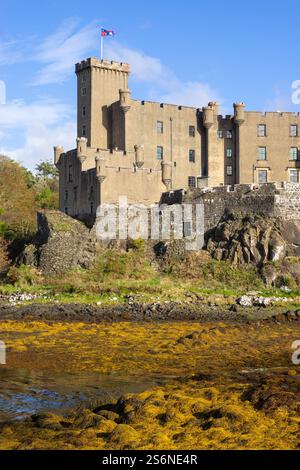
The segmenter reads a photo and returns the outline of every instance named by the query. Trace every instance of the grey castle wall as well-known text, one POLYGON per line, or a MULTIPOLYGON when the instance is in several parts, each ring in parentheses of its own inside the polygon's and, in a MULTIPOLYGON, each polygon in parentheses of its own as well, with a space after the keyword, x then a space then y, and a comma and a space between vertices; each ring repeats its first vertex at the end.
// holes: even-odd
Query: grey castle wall
POLYGON ((300 185, 291 183, 283 183, 279 184, 271 183, 260 186, 250 185, 222 186, 208 189, 198 189, 191 191, 173 191, 163 194, 161 204, 204 203, 205 225, 205 231, 215 226, 226 211, 239 212, 245 214, 254 214, 261 215, 265 217, 281 217, 287 220, 296 219, 300 219, 300 185))

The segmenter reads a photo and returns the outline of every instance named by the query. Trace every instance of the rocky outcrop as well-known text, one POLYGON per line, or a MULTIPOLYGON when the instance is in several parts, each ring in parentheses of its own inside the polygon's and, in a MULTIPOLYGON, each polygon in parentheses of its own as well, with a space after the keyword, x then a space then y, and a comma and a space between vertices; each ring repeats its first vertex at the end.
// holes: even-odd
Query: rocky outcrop
POLYGON ((27 246, 17 263, 22 264, 27 264, 36 266, 43 274, 47 275, 58 274, 77 267, 87 268, 91 265, 95 258, 96 252, 96 240, 92 235, 90 230, 82 223, 58 211, 47 211, 43 213, 38 213, 38 232, 33 244, 27 246))
MULTIPOLYGON (((238 214, 234 214, 230 213, 225 215, 214 229, 207 232, 206 237, 206 249, 216 260, 228 260, 234 264, 239 265, 247 264, 251 263, 259 267, 268 261, 275 262, 282 261, 285 257, 288 251, 290 255, 293 250, 292 245, 295 241, 297 231, 293 221, 286 222, 283 231, 283 223, 276 219, 267 219, 257 215, 242 217, 238 214), (289 231, 288 225, 292 226, 295 231, 295 237, 288 239, 283 235, 289 231)), ((300 245, 300 238, 298 242, 300 245)))

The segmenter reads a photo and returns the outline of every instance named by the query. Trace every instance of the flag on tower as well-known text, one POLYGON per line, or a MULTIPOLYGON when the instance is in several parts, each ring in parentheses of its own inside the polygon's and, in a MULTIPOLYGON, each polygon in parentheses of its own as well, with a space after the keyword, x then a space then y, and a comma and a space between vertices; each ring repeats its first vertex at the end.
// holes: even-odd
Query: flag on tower
POLYGON ((115 32, 112 30, 107 30, 103 28, 101 28, 101 36, 104 37, 111 36, 115 36, 115 32))

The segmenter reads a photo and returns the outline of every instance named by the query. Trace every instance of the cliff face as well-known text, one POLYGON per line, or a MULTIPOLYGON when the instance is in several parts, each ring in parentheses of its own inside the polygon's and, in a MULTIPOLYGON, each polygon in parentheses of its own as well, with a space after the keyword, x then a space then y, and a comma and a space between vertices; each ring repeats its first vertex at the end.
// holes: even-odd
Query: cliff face
POLYGON ((281 261, 287 256, 300 256, 300 220, 286 220, 279 218, 266 218, 256 215, 244 216, 237 213, 229 213, 224 215, 216 227, 210 230, 206 234, 206 248, 213 257, 218 260, 228 260, 235 264, 241 265, 251 263, 259 267, 268 261, 273 262, 281 261))
POLYGON ((48 275, 61 273, 73 268, 79 267, 88 268, 94 260, 96 251, 96 241, 91 234, 90 230, 82 223, 58 211, 48 211, 44 213, 38 213, 38 232, 33 244, 26 247, 19 263, 35 265, 44 274, 48 275))

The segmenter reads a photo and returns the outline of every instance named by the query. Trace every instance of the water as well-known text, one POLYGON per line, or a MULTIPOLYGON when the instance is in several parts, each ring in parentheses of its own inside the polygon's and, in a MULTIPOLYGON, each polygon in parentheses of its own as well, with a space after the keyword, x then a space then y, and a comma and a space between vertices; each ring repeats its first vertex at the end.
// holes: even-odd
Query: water
POLYGON ((51 411, 63 414, 85 402, 94 401, 101 401, 108 403, 117 399, 122 395, 128 393, 138 393, 157 385, 165 383, 169 378, 153 377, 142 378, 107 374, 85 372, 75 373, 51 373, 20 370, 0 369, 0 421, 18 420, 39 412, 51 411))

